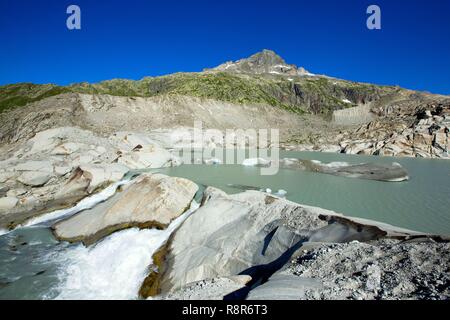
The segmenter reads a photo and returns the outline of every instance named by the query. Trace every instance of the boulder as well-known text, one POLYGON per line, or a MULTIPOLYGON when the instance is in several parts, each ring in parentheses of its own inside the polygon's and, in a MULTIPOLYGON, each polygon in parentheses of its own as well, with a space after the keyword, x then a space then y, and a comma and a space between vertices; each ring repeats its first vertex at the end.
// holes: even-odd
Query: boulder
POLYGON ((83 172, 83 173, 90 181, 88 189, 87 188, 88 193, 92 193, 97 189, 108 184, 115 182, 120 181, 129 170, 128 168, 122 165, 118 164, 104 164, 100 165, 83 165, 79 167, 83 172))
POLYGON ((14 188, 16 189, 12 189, 7 192, 7 196, 10 197, 14 197, 21 196, 28 192, 28 190, 23 188, 14 188))
POLYGON ((4 198, 0 198, 0 212, 9 210, 13 208, 17 205, 18 201, 18 199, 14 197, 2 197, 4 198))
POLYGON ((13 169, 16 171, 33 171, 49 173, 53 173, 53 166, 51 162, 49 161, 27 161, 16 165, 13 169))
POLYGON ((82 194, 86 195, 94 192, 100 188, 121 180, 128 171, 129 171, 127 167, 117 164, 101 164, 96 165, 83 165, 75 169, 68 180, 58 193, 56 197, 64 197, 65 195, 76 194, 82 194))
POLYGON ((70 164, 71 164, 72 167, 76 167, 84 165, 89 165, 93 163, 94 162, 94 158, 92 155, 86 154, 79 154, 72 159, 70 164))
POLYGON ((110 139, 119 149, 118 156, 116 160, 117 163, 124 165, 132 169, 157 168, 171 166, 172 164, 173 157, 170 152, 160 146, 147 135, 134 133, 120 132, 112 136, 110 139))
POLYGON ((382 155, 387 156, 395 156, 402 153, 404 151, 403 146, 400 146, 398 145, 394 142, 390 142, 386 144, 383 149, 382 155))
MULTIPOLYGON (((166 264, 161 279, 161 289, 163 293, 179 289, 189 283, 207 279, 237 275, 247 270, 246 275, 253 276, 252 266, 269 264, 267 269, 276 268, 277 262, 270 264, 302 240, 302 236, 293 232, 284 226, 284 218, 289 217, 296 220, 301 228, 313 230, 327 225, 326 221, 321 221, 316 214, 311 215, 296 204, 270 196, 260 192, 252 191, 230 196, 217 189, 207 188, 202 205, 193 215, 188 218, 176 232, 167 249, 166 264)), ((254 273, 263 272, 255 267, 254 273)), ((289 254, 281 259, 288 258, 289 254)))
POLYGON ((434 146, 441 149, 442 150, 448 150, 448 134, 443 132, 439 132, 435 134, 435 137, 433 142, 434 146))
POLYGON ((52 178, 54 170, 52 163, 49 161, 27 161, 18 164, 12 168, 17 172, 21 172, 20 176, 16 179, 20 182, 25 185, 34 187, 41 186, 45 184, 52 178))
POLYGON ((425 146, 429 146, 432 144, 433 140, 433 136, 428 133, 424 133, 418 132, 420 133, 415 133, 414 138, 414 146, 416 147, 425 146))
POLYGON ((86 244, 91 244, 115 231, 131 227, 147 228, 152 227, 165 228, 176 218, 186 211, 198 189, 196 184, 188 180, 180 178, 174 178, 159 174, 145 174, 140 176, 131 184, 108 200, 91 209, 82 212, 75 216, 54 225, 54 233, 58 239, 69 241, 82 241, 86 244))
POLYGON ((107 146, 107 141, 90 131, 81 129, 76 127, 59 127, 39 132, 26 143, 30 146, 28 154, 31 155, 36 155, 43 153, 66 156, 86 150, 88 144, 92 143, 99 145, 107 146))
POLYGON ((23 184, 27 186, 37 187, 45 184, 51 179, 52 175, 51 173, 38 171, 27 171, 20 175, 17 180, 23 184))
POLYGON ((33 154, 43 152, 47 152, 55 148, 57 144, 58 136, 62 136, 64 133, 64 128, 57 128, 53 129, 42 131, 38 133, 32 138, 28 142, 32 145, 31 151, 30 149, 30 154, 33 154))

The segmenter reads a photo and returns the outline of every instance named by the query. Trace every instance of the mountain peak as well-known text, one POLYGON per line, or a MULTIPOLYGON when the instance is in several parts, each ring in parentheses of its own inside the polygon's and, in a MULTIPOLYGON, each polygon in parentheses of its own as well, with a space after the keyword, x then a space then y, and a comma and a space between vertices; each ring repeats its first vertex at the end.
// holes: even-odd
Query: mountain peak
POLYGON ((273 51, 272 50, 264 49, 264 50, 255 54, 244 60, 251 61, 261 65, 265 65, 272 66, 280 64, 281 65, 286 65, 286 63, 284 59, 273 51))
POLYGON ((296 66, 287 64, 284 59, 273 51, 271 50, 265 49, 260 52, 256 53, 249 57, 234 62, 230 61, 220 65, 212 70, 237 73, 258 74, 274 74, 295 76, 296 75, 304 76, 307 75, 312 75, 303 68, 299 68, 296 66))

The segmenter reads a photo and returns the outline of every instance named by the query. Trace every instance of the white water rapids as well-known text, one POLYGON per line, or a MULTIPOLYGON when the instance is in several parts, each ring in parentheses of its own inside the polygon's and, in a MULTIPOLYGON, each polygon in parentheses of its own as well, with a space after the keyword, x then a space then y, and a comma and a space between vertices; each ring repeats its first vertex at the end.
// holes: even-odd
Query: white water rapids
POLYGON ((124 299, 137 299, 139 289, 149 271, 148 267, 152 262, 152 256, 168 239, 178 226, 198 208, 199 204, 193 201, 189 210, 172 222, 166 230, 149 229, 141 230, 134 228, 115 233, 90 248, 79 244, 52 257, 61 266, 58 276, 60 280, 55 291, 59 293, 55 299, 75 299, 90 300, 105 299, 109 300, 124 299))

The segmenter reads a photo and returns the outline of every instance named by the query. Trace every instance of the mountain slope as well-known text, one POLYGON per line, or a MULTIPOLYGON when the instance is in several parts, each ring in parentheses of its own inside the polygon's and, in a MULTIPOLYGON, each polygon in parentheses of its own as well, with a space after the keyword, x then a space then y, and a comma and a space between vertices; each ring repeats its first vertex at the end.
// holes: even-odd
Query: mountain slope
POLYGON ((14 91, 9 86, 0 88, 0 111, 24 105, 51 96, 69 92, 92 94, 107 94, 116 96, 139 97, 151 97, 161 95, 185 95, 195 97, 212 99, 225 102, 244 104, 263 104, 282 108, 297 113, 329 114, 333 111, 373 101, 399 93, 402 89, 395 87, 383 87, 374 85, 327 79, 322 77, 312 78, 297 77, 287 79, 283 76, 235 74, 223 72, 207 72, 203 73, 184 73, 152 78, 147 78, 137 81, 116 79, 93 84, 82 83, 64 87, 49 85, 40 85, 20 84, 14 85, 14 91))
POLYGON ((84 83, 75 84, 68 86, 21 84, 0 87, 0 112, 10 108, 21 106, 51 96, 69 92, 92 94, 107 94, 116 96, 139 97, 151 97, 161 95, 183 95, 240 104, 263 104, 282 108, 297 113, 306 113, 330 115, 333 111, 380 100, 392 100, 406 90, 392 86, 380 86, 334 79, 323 76, 315 76, 303 69, 287 63, 272 51, 265 50, 246 59, 226 63, 213 69, 209 69, 199 73, 180 73, 158 77, 148 77, 138 81, 117 79, 102 82, 94 84, 84 83))
POLYGON ((40 85, 28 83, 22 83, 20 84, 15 84, 3 86, 0 86, 0 113, 6 111, 10 108, 18 107, 23 106, 29 103, 41 100, 48 97, 57 95, 71 91, 67 88, 50 84, 44 85, 40 85))

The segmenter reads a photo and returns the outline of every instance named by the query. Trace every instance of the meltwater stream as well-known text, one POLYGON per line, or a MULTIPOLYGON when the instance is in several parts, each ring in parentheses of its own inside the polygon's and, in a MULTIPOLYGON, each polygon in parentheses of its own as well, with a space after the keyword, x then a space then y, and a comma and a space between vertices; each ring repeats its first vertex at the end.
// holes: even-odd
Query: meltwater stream
POLYGON ((57 221, 75 214, 83 210, 91 208, 114 195, 118 187, 133 182, 129 179, 125 179, 112 185, 101 192, 84 199, 72 208, 55 211, 33 219, 12 231, 5 231, 0 237, 0 299, 136 299, 141 284, 148 273, 148 267, 151 263, 154 252, 161 247, 177 227, 192 213, 200 206, 196 201, 192 201, 190 209, 171 223, 166 230, 148 230, 130 229, 115 233, 90 247, 86 247, 82 244, 72 244, 56 241, 52 235, 49 227, 57 221))
POLYGON ((59 274, 61 281, 55 289, 58 293, 55 299, 137 299, 139 289, 148 273, 148 267, 151 263, 153 254, 166 242, 174 230, 192 213, 200 206, 194 199, 189 210, 172 222, 168 228, 164 230, 149 229, 141 230, 135 228, 115 233, 91 248, 79 245, 69 251, 64 251, 55 258, 62 267, 59 274))
POLYGON ((0 239, 0 299, 33 299, 54 298, 58 292, 53 286, 59 282, 61 269, 55 259, 66 252, 70 252, 74 246, 66 243, 60 243, 54 239, 49 228, 53 223, 61 219, 69 217, 84 210, 89 209, 113 196, 119 187, 131 183, 132 176, 128 176, 122 180, 89 197, 85 198, 73 207, 52 212, 29 220, 12 231, 1 230, 0 239))

